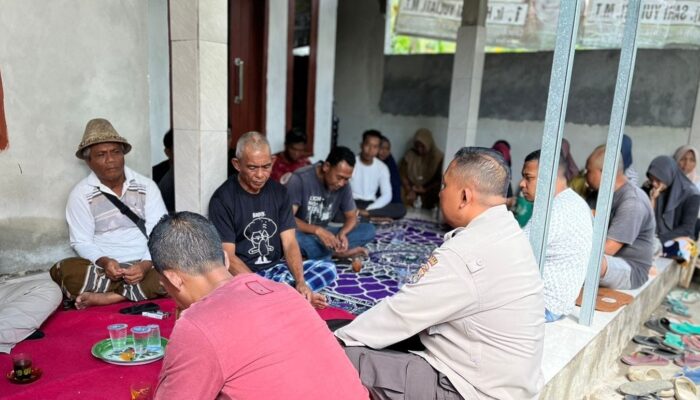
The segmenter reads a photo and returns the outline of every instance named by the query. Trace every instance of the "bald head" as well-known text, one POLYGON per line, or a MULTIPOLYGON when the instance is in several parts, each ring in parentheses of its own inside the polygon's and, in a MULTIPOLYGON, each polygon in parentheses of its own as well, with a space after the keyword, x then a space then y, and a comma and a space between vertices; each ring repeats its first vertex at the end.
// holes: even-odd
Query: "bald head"
MULTIPOLYGON (((602 171, 604 163, 605 153, 606 149, 606 145, 600 145, 594 149, 589 158, 587 164, 587 169, 593 168, 602 171)), ((624 165, 622 162, 618 162, 617 175, 624 174, 624 165)))
POLYGON ((457 152, 453 161, 452 170, 456 177, 464 183, 470 183, 474 190, 486 197, 497 196, 502 198, 506 196, 508 185, 510 181, 510 171, 504 159, 501 154, 491 149, 480 147, 464 147, 457 152))

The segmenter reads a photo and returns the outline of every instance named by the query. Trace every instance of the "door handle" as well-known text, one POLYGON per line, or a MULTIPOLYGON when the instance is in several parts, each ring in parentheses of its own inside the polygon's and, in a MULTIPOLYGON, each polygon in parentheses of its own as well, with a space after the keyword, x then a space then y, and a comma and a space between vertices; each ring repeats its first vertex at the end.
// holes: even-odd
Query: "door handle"
POLYGON ((238 92, 234 99, 234 104, 239 104, 243 102, 244 98, 244 61, 240 58, 236 57, 234 61, 234 64, 238 70, 238 92))

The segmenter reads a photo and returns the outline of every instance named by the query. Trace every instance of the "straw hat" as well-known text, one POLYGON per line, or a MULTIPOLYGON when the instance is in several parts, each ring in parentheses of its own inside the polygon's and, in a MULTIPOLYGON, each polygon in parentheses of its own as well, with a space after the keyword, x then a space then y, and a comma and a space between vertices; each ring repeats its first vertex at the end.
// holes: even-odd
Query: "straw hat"
POLYGON ((91 120, 87 123, 83 137, 75 154, 77 158, 84 159, 82 151, 86 148, 96 144, 113 142, 116 143, 122 143, 124 146, 124 154, 128 154, 132 147, 127 140, 119 135, 108 120, 101 118, 97 118, 91 120))

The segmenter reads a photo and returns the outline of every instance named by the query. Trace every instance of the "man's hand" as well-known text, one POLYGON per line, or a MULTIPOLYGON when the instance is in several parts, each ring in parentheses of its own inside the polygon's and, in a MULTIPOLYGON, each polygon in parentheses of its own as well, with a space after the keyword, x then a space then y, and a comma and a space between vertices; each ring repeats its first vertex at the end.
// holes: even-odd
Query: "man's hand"
POLYGON ((130 267, 125 269, 122 269, 123 273, 123 278, 126 284, 134 284, 138 283, 143 280, 145 275, 152 267, 152 262, 144 260, 138 263, 134 264, 130 267))
POLYGON ((349 244, 349 242, 345 233, 339 232, 337 236, 337 240, 339 241, 339 245, 335 250, 339 252, 343 252, 348 250, 349 244))
POLYGON ((307 286, 305 282, 302 282, 296 285, 296 289, 313 307, 318 309, 322 309, 328 306, 326 297, 319 293, 315 293, 307 286))
POLYGON ((96 260, 96 264, 104 270, 105 274, 110 280, 115 281, 122 279, 124 272, 124 270, 120 268, 119 263, 115 260, 111 258, 104 256, 96 260))
POLYGON ((325 246, 330 249, 335 250, 340 246, 340 243, 334 234, 329 231, 321 227, 317 227, 315 234, 323 244, 325 246))

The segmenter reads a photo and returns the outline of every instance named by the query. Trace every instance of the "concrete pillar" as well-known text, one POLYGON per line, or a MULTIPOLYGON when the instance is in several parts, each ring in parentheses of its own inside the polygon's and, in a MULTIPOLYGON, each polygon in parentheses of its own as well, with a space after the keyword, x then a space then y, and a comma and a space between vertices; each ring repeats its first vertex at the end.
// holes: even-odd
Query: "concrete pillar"
POLYGON ((174 141, 175 161, 176 209, 196 212, 207 215, 209 200, 214 191, 226 178, 227 149, 228 23, 227 0, 171 0, 170 5, 174 141))
POLYGON ((475 144, 476 137, 484 59, 484 46, 486 34, 485 24, 486 6, 486 0, 464 0, 462 24, 458 31, 457 44, 454 60, 450 99, 447 140, 444 147, 446 162, 442 167, 446 169, 449 161, 457 150, 464 146, 471 146, 475 144))
POLYGON ((698 82, 698 88, 691 127, 689 135, 688 144, 700 149, 700 82, 698 82))
POLYGON ((332 119, 335 65, 337 14, 338 0, 320 0, 319 5, 317 47, 317 58, 315 100, 314 141, 313 160, 324 160, 330 151, 332 119))
POLYGON ((267 63, 265 129, 265 133, 273 152, 283 151, 284 143, 286 119, 287 58, 288 44, 288 0, 268 0, 267 63))

